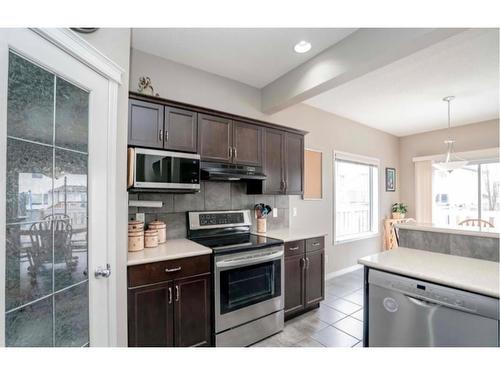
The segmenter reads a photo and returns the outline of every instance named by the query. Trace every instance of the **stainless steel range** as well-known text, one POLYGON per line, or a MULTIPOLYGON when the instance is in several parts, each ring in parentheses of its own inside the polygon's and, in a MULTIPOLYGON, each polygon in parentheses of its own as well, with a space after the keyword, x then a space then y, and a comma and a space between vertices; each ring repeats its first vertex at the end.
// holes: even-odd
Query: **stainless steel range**
POLYGON ((256 235, 250 233, 251 222, 249 210, 188 212, 188 238, 212 249, 214 256, 215 335, 216 346, 247 346, 282 330, 284 325, 284 254, 283 241, 256 235))

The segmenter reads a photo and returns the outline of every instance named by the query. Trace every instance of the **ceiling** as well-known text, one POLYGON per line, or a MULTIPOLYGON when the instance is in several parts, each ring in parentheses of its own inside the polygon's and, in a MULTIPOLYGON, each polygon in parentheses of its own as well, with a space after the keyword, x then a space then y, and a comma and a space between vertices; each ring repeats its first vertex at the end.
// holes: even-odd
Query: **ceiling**
POLYGON ((446 96, 453 95, 457 97, 452 103, 452 126, 456 126, 498 118, 499 114, 499 38, 498 29, 475 29, 466 31, 422 50, 328 91, 306 101, 309 105, 322 109, 398 136, 402 136, 447 127, 447 106, 441 99, 446 96))
POLYGON ((251 29, 209 28, 149 28, 145 29, 132 29, 132 48, 186 65, 235 80, 257 88, 261 88, 352 33, 357 29, 309 28, 255 28, 251 29), (303 54, 294 53, 293 47, 301 40, 308 40, 312 45, 311 51, 303 54))

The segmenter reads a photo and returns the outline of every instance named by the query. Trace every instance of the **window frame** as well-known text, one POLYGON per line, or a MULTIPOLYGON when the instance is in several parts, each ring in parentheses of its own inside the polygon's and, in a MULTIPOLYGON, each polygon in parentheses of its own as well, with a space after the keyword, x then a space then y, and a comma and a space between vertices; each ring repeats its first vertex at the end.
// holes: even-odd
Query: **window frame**
POLYGON ((333 151, 333 195, 333 199, 332 206, 333 210, 332 231, 332 244, 334 245, 346 243, 373 238, 380 236, 379 220, 380 200, 380 160, 372 157, 335 150, 333 151), (336 209, 337 187, 337 171, 336 162, 341 161, 357 164, 365 165, 371 167, 369 180, 370 186, 370 231, 342 237, 337 239, 336 222, 337 211, 336 209), (374 175, 376 169, 377 182, 376 187, 374 181, 374 175))

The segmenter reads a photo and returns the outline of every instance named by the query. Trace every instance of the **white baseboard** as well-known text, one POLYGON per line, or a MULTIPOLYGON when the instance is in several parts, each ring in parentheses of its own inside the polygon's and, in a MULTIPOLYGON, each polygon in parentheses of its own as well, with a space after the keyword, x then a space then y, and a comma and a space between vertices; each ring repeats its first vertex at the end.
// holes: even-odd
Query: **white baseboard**
POLYGON ((349 273, 356 270, 360 269, 364 266, 358 264, 353 266, 341 269, 341 270, 336 271, 326 274, 326 280, 332 279, 332 278, 340 276, 344 274, 349 273))

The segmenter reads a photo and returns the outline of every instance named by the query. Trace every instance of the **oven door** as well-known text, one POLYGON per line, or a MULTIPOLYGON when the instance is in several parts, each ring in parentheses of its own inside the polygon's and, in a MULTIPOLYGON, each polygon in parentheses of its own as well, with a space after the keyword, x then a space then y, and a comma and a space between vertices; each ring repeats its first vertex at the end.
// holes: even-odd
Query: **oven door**
POLYGON ((283 247, 274 247, 266 249, 225 255, 215 257, 215 318, 216 333, 235 327, 283 309, 284 303, 284 270, 283 247))
POLYGON ((135 148, 134 169, 134 188, 141 188, 164 189, 185 189, 200 190, 200 156, 196 154, 192 154, 139 148, 135 148))

